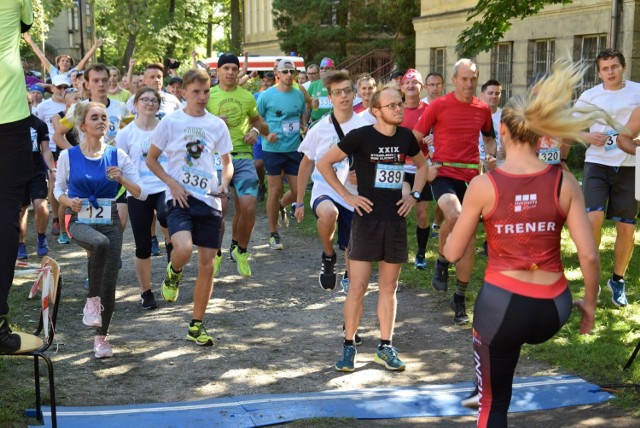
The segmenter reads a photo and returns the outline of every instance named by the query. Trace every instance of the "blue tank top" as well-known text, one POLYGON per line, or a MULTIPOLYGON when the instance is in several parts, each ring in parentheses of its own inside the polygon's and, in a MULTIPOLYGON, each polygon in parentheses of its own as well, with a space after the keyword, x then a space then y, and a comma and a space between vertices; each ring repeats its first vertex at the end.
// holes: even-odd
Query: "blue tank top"
POLYGON ((69 172, 68 196, 72 198, 76 197, 81 198, 87 198, 94 207, 98 207, 97 198, 105 198, 114 199, 118 192, 120 186, 118 182, 107 178, 106 169, 107 166, 117 166, 117 149, 112 146, 107 146, 103 155, 100 159, 87 159, 82 152, 80 146, 76 146, 68 149, 70 174, 69 172))

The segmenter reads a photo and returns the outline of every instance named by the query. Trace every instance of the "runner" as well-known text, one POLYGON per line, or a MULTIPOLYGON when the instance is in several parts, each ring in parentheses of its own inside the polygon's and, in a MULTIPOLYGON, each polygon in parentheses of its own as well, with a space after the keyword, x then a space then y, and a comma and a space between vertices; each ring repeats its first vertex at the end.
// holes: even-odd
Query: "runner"
POLYGON ((370 99, 372 94, 377 90, 376 83, 374 78, 367 74, 362 74, 356 81, 356 85, 357 93, 361 100, 361 101, 353 106, 354 113, 360 113, 368 109, 370 105, 370 99))
POLYGON ((114 310, 118 267, 122 246, 122 229, 115 201, 120 186, 124 186, 134 197, 144 200, 147 196, 146 191, 140 187, 138 174, 130 159, 123 151, 106 144, 104 140, 110 126, 107 112, 103 103, 89 102, 76 105, 74 116, 75 122, 82 132, 80 145, 64 150, 60 155, 54 193, 59 202, 65 206, 65 229, 70 238, 89 253, 88 273, 89 288, 83 314, 83 324, 97 328, 93 347, 96 359, 109 358, 113 353, 108 336, 109 328, 114 310))
POLYGON ((198 272, 194 290, 192 318, 186 338, 201 346, 212 346, 214 341, 205 328, 203 322, 207 306, 213 290, 214 259, 220 247, 220 231, 222 218, 220 196, 226 197, 233 170, 230 155, 233 146, 229 132, 223 121, 205 110, 210 96, 210 78, 204 70, 193 69, 183 75, 183 94, 187 102, 186 108, 164 117, 149 139, 150 145, 146 163, 150 170, 168 186, 166 194, 168 227, 173 247, 162 286, 162 297, 169 302, 175 302, 178 297, 178 287, 184 268, 190 260, 194 244, 198 247, 198 272), (213 154, 219 152, 222 165, 221 183, 218 183, 213 154), (164 169, 158 161, 163 151, 167 158, 168 170, 164 169))
POLYGON ((512 97, 503 109, 499 132, 507 155, 504 163, 488 174, 478 176, 471 181, 460 216, 444 248, 444 255, 454 263, 464 257, 482 217, 489 244, 490 252, 483 285, 476 300, 473 327, 473 346, 480 398, 478 427, 507 427, 507 413, 511 399, 513 378, 522 345, 543 343, 553 337, 566 321, 574 304, 581 312, 580 333, 589 333, 593 327, 600 269, 598 250, 593 240, 589 221, 585 213, 583 196, 575 177, 557 165, 547 165, 539 159, 535 151, 539 137, 544 134, 579 140, 581 131, 590 125, 595 118, 613 122, 604 111, 592 107, 589 115, 578 116, 573 113, 580 108, 568 109, 575 85, 581 80, 583 67, 556 64, 554 74, 542 83, 537 97, 525 96, 512 97), (585 286, 585 298, 573 303, 564 273, 561 257, 561 233, 565 222, 576 246, 585 286))
POLYGON ((85 66, 97 50, 97 49, 103 45, 103 39, 97 39, 96 41, 75 68, 73 58, 66 54, 58 55, 55 59, 55 66, 53 66, 34 42, 29 34, 25 33, 23 36, 24 39, 36 55, 52 79, 55 77, 60 75, 69 78, 69 73, 78 70, 78 71, 83 70, 85 66))
MULTIPOLYGON (((162 98, 162 101, 158 113, 158 118, 162 119, 165 115, 182 109, 182 104, 178 98, 169 93, 162 91, 163 85, 164 66, 160 63, 152 63, 147 65, 143 74, 140 79, 140 83, 137 87, 149 87, 159 92, 162 98)), ((135 115, 137 112, 134 105, 134 99, 135 95, 132 95, 126 103, 127 109, 135 115)))
POLYGON ((390 370, 401 371, 407 367, 398 357, 397 350, 391 345, 396 313, 396 292, 402 263, 406 262, 408 254, 407 244, 406 217, 419 198, 419 189, 423 188, 427 178, 428 168, 417 142, 408 129, 399 126, 403 118, 403 103, 400 93, 392 87, 386 87, 372 95, 371 110, 378 120, 376 125, 363 127, 352 131, 336 146, 332 147, 317 163, 317 168, 326 181, 347 204, 355 209, 349 245, 349 265, 350 285, 344 308, 345 325, 345 337, 342 357, 335 365, 336 370, 349 372, 354 371, 357 353, 354 342, 356 333, 363 311, 363 300, 367 290, 373 262, 379 262, 379 285, 378 314, 380 329, 380 342, 373 360, 390 370), (358 195, 351 194, 338 178, 333 165, 351 155, 353 156, 358 185, 358 195), (411 156, 417 168, 412 194, 402 196, 403 166, 406 156, 411 156))
POLYGON ((318 120, 330 112, 332 108, 332 106, 328 96, 327 88, 323 85, 322 80, 327 73, 335 70, 335 63, 331 58, 325 57, 320 62, 319 70, 320 78, 314 81, 310 84, 307 92, 311 98, 311 105, 310 122, 312 123, 318 120))
MULTIPOLYGON (((260 133, 269 134, 269 128, 258 113, 256 101, 252 94, 238 85, 239 63, 238 57, 232 54, 223 54, 218 59, 217 69, 219 84, 212 89, 206 110, 224 120, 230 132, 233 146, 233 150, 231 154, 234 172, 230 183, 233 189, 235 211, 232 223, 232 238, 229 252, 232 259, 236 261, 238 273, 246 278, 252 275, 248 251, 250 238, 255 225, 258 188, 258 177, 253 160, 253 147, 260 133)), ((221 241, 224 236, 224 219, 227 213, 228 199, 222 198, 223 221, 221 225, 221 241)), ((218 252, 215 262, 214 277, 217 273, 222 261, 222 253, 218 252)), ((221 171, 221 166, 215 165, 221 171)))
POLYGON ((112 66, 108 67, 109 71, 109 76, 107 98, 114 99, 122 103, 126 103, 131 94, 129 91, 119 86, 120 77, 120 73, 117 67, 112 66))

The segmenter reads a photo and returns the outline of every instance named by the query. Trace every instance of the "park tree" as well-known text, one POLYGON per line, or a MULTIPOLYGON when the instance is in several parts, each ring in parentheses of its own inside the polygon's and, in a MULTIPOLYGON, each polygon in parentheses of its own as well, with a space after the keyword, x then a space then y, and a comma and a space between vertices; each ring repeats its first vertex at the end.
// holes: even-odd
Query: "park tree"
POLYGON ((420 15, 420 0, 381 0, 378 9, 378 17, 385 30, 393 35, 392 49, 394 62, 398 68, 404 70, 415 67, 415 52, 416 48, 415 37, 415 31, 412 20, 420 15))
POLYGON ((480 0, 468 13, 467 22, 473 21, 472 25, 461 33, 457 42, 457 49, 459 54, 464 57, 471 57, 481 52, 490 50, 501 39, 511 26, 511 22, 515 19, 522 19, 536 14, 547 5, 556 4, 566 5, 573 2, 570 0, 480 0))

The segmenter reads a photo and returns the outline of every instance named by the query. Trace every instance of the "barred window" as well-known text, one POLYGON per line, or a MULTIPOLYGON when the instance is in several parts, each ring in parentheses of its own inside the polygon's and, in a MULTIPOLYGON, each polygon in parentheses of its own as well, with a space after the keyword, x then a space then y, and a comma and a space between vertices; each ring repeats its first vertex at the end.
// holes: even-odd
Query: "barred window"
POLYGON ((600 79, 597 73, 595 62, 595 60, 599 52, 607 48, 607 34, 597 34, 595 35, 576 36, 574 40, 574 52, 575 60, 581 60, 589 66, 578 89, 578 93, 581 93, 600 83, 600 79))
POLYGON ((441 47, 439 48, 431 48, 430 61, 431 66, 430 68, 430 72, 436 72, 442 75, 445 82, 446 82, 446 76, 445 72, 446 66, 446 47, 441 47))
POLYGON ((512 75, 513 53, 513 42, 504 42, 495 45, 491 52, 491 73, 490 78, 496 79, 501 83, 502 89, 501 108, 512 95, 512 75))

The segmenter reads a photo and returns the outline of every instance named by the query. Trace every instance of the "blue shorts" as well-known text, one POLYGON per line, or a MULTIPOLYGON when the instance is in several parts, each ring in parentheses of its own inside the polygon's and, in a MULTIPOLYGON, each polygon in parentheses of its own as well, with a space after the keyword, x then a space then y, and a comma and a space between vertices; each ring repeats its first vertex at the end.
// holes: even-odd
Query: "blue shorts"
MULTIPOLYGON (((258 176, 252 159, 235 159, 232 160, 234 171, 230 185, 235 188, 238 197, 249 195, 250 196, 257 197, 258 189, 258 176)), ((221 183, 221 171, 217 170, 218 183, 221 183)))
POLYGON ((187 202, 190 206, 187 208, 182 208, 172 200, 167 201, 167 222, 170 236, 181 231, 187 231, 191 232, 193 244, 200 247, 215 249, 219 249, 221 245, 221 235, 222 213, 199 200, 189 195, 187 202))
POLYGON ((317 206, 322 202, 326 200, 331 201, 338 211, 338 217, 337 221, 338 227, 338 245, 341 250, 346 250, 348 245, 351 232, 351 225, 353 217, 353 211, 352 211, 337 203, 330 197, 326 195, 321 195, 316 198, 313 204, 312 209, 316 218, 318 218, 316 211, 317 206))
POLYGON ((261 137, 258 137, 258 139, 257 143, 253 145, 253 154, 254 160, 263 160, 263 153, 261 141, 260 142, 261 137))
POLYGON ((280 176, 283 172, 287 175, 297 176, 300 162, 301 162, 303 154, 299 152, 273 152, 263 151, 263 159, 264 159, 266 175, 276 176, 280 176))

